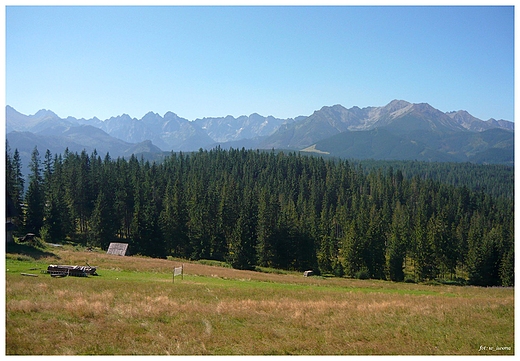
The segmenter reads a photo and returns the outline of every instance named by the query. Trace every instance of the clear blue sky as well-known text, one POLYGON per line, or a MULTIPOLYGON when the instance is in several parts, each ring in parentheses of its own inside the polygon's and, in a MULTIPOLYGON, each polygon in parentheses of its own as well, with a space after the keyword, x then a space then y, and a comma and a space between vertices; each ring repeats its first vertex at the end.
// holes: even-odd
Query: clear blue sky
POLYGON ((341 104, 346 107, 382 106, 396 98, 416 103, 426 102, 443 111, 466 110, 483 121, 490 118, 514 120, 514 7, 293 7, 6 7, 6 103, 24 114, 34 114, 40 109, 50 109, 62 117, 107 118, 125 113, 140 119, 148 110, 162 114, 171 111, 190 120, 206 116, 247 115, 255 112, 282 118, 308 115, 326 105, 341 104))

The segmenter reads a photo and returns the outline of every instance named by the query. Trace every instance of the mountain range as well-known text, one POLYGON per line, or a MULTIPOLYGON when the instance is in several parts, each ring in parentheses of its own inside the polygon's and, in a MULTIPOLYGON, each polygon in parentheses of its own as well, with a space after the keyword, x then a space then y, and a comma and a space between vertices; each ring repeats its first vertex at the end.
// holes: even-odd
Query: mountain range
POLYGON ((6 127, 7 139, 11 148, 19 150, 23 160, 30 155, 36 145, 41 153, 48 149, 53 153, 61 153, 68 147, 69 151, 81 152, 84 148, 89 153, 96 149, 98 154, 103 155, 109 152, 111 157, 128 156, 132 154, 161 154, 172 151, 195 151, 201 148, 209 149, 218 145, 225 148, 288 149, 348 158, 399 159, 413 159, 431 161, 469 161, 479 163, 498 163, 513 164, 514 142, 514 122, 491 119, 483 121, 462 110, 445 113, 426 103, 416 104, 401 100, 394 100, 385 106, 360 108, 356 106, 348 109, 341 105, 325 106, 310 115, 284 119, 253 114, 236 118, 232 116, 197 119, 191 122, 171 112, 161 115, 150 111, 140 119, 133 118, 126 114, 103 120, 96 118, 89 119, 61 118, 49 110, 41 110, 33 115, 23 115, 10 106, 6 106, 6 127))

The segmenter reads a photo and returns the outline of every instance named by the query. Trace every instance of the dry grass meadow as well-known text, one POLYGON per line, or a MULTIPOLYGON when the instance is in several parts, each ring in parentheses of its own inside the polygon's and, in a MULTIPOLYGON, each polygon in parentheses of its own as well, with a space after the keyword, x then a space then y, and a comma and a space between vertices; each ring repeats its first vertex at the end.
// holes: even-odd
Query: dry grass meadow
POLYGON ((112 256, 102 253, 75 251, 64 247, 36 259, 9 253, 6 257, 6 339, 6 355, 289 355, 493 355, 514 354, 514 289, 424 285, 379 281, 313 277, 305 278, 296 273, 279 274, 242 271, 184 261, 112 256), (99 276, 54 278, 38 272, 53 263, 85 265, 85 261, 98 267, 99 276), (186 264, 184 279, 177 278, 172 283, 172 269, 182 263, 186 264), (33 273, 39 277, 26 277, 20 273, 33 273))

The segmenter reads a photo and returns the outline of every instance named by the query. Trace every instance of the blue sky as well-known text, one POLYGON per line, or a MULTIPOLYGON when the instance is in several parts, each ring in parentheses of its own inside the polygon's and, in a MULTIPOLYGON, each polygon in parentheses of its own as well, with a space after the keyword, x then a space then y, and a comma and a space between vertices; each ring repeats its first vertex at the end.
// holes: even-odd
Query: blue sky
POLYGON ((514 120, 514 7, 320 7, 316 6, 276 7, 8 7, 6 9, 5 102, 24 114, 34 114, 40 109, 50 109, 62 117, 92 118, 104 119, 125 113, 138 118, 151 111, 161 114, 171 111, 189 120, 207 116, 246 115, 256 113, 283 118, 308 115, 326 105, 341 104, 346 107, 384 106, 395 98, 415 103, 426 102, 443 111, 466 110, 483 121, 490 118, 514 120))

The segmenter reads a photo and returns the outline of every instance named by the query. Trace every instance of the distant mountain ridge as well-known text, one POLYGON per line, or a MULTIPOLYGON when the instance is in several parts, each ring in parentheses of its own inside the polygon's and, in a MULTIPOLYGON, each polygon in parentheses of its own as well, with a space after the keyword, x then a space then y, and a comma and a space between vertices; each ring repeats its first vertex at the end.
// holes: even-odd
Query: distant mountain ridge
POLYGON ((444 113, 425 103, 414 104, 401 100, 394 100, 384 107, 369 107, 365 108, 353 107, 348 109, 340 105, 329 107, 325 106, 301 122, 289 124, 281 128, 264 142, 263 146, 269 148, 294 148, 299 149, 309 146, 314 143, 345 131, 365 131, 383 127, 399 132, 407 133, 414 131, 452 132, 461 131, 481 131, 496 128, 506 129, 512 131, 514 130, 514 123, 502 120, 498 121, 491 119, 487 121, 483 121, 463 111, 444 113))
MULTIPOLYGON (((68 117, 64 119, 60 118, 50 110, 40 110, 36 114, 27 116, 20 113, 10 106, 6 106, 6 131, 25 131, 36 133, 61 125, 63 129, 83 125, 89 125, 101 129, 111 136, 130 143, 138 143, 149 139, 157 146, 166 151, 191 151, 210 146, 216 143, 220 143, 270 135, 278 129, 280 125, 296 121, 292 119, 279 119, 271 116, 265 117, 255 113, 248 116, 242 116, 235 118, 231 116, 197 119, 193 121, 189 121, 169 111, 162 118, 158 113, 149 112, 140 119, 132 118, 127 114, 112 117, 103 121, 97 118, 87 120, 68 117)), ((306 117, 297 117, 301 119, 306 117)))
POLYGON ((488 162, 490 158, 507 163, 512 163, 512 155, 514 123, 504 120, 491 119, 483 121, 462 110, 445 113, 426 103, 413 104, 403 100, 394 100, 384 106, 360 108, 356 106, 348 109, 341 105, 325 106, 308 116, 281 119, 270 116, 265 117, 256 113, 246 116, 207 117, 190 121, 170 111, 162 116, 151 111, 138 120, 125 113, 105 120, 93 119, 60 118, 53 111, 43 109, 32 115, 21 114, 10 106, 6 106, 6 132, 11 148, 23 149, 36 146, 43 151, 47 148, 60 154, 68 145, 69 150, 97 150, 98 154, 109 152, 112 157, 127 156, 133 151, 152 153, 175 151, 195 151, 201 148, 209 149, 217 145, 221 147, 304 150, 344 157, 404 159, 416 159, 488 162), (491 132, 484 142, 484 133, 497 128, 503 132, 491 132), (377 147, 372 149, 369 143, 377 147))

